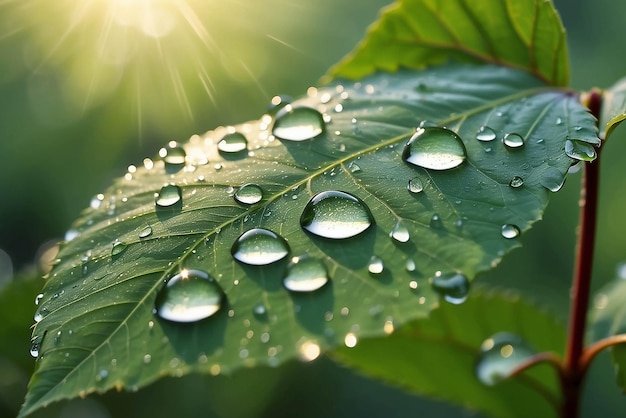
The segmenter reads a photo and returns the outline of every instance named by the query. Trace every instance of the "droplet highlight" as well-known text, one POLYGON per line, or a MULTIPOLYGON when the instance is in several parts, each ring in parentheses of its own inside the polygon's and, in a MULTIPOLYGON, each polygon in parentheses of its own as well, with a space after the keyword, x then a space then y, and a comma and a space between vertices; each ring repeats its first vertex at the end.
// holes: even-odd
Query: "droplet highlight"
POLYGON ((278 112, 272 129, 272 133, 275 137, 283 140, 294 141, 298 142, 312 139, 322 134, 325 130, 325 123, 323 117, 320 112, 312 108, 306 107, 301 107, 293 108, 289 104, 278 112))
POLYGON ((519 367, 536 354, 535 350, 516 334, 508 333, 498 333, 483 342, 481 346, 480 353, 475 366, 475 373, 479 381, 488 386, 492 386, 512 376, 519 367))
POLYGON ((416 133, 409 139, 403 151, 403 158, 406 162, 423 168, 435 170, 448 170, 459 166, 466 160, 466 153, 464 145, 460 137, 454 132, 445 128, 437 127, 425 127, 417 129, 416 133))
POLYGON ((361 234, 374 224, 374 219, 368 207, 361 199, 348 193, 340 191, 325 191, 315 195, 306 205, 300 218, 300 224, 307 231, 320 237, 332 239, 347 239, 361 234))
POLYGON ((271 264, 283 259, 288 255, 290 250, 286 241, 279 235, 269 230, 260 228, 255 228, 245 232, 236 240, 231 249, 232 256, 238 261, 245 264, 259 266, 271 264))
POLYGON ((249 205, 255 204, 261 201, 263 197, 263 192, 260 186, 250 183, 241 186, 234 194, 234 199, 239 203, 249 205))
POLYGON ((160 317, 169 321, 184 323, 195 322, 210 317, 220 310, 224 299, 223 291, 213 278, 206 272, 198 270, 183 270, 169 279, 166 284, 158 293, 155 304, 156 314, 160 317))
POLYGON ((382 259, 380 257, 376 256, 372 256, 369 261, 368 266, 368 270, 370 274, 377 275, 383 273, 384 269, 384 263, 382 259))
POLYGON ((442 274, 441 272, 437 272, 431 283, 434 290, 438 292, 448 302, 454 304, 461 304, 467 299, 469 291, 470 285, 468 278, 462 274, 454 272, 442 274))
POLYGON ((315 291, 321 288, 329 282, 327 270, 323 263, 319 260, 308 255, 304 255, 299 257, 294 257, 288 265, 285 277, 283 279, 283 286, 288 290, 294 292, 310 292, 315 291))
POLYGON ((183 147, 174 141, 170 141, 167 146, 163 148, 159 151, 159 155, 165 163, 166 169, 172 169, 177 170, 183 167, 186 161, 186 153, 183 147))

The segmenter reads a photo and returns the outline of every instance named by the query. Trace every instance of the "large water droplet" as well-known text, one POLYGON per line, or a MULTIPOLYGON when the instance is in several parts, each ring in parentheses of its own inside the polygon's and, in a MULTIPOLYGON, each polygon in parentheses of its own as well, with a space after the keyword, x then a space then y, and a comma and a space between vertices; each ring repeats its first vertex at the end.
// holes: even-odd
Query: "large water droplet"
POLYGON ((481 126, 478 130, 476 135, 476 139, 480 141, 487 142, 492 141, 496 138, 496 134, 494 130, 487 126, 481 126))
POLYGON ((311 198, 305 207, 301 216, 300 221, 302 227, 311 233, 321 237, 333 239, 344 239, 353 237, 367 230, 370 226, 374 224, 374 219, 368 207, 361 199, 348 193, 340 191, 324 191, 311 198))
POLYGON ((138 235, 139 238, 146 238, 151 235, 153 231, 151 226, 149 225, 148 225, 141 229, 141 230, 138 235))
POLYGON ((401 243, 407 243, 410 239, 410 234, 408 228, 399 220, 391 231, 389 235, 394 241, 401 243))
POLYGON ((521 338, 517 335, 510 333, 499 333, 486 340, 482 343, 480 353, 475 368, 475 372, 479 381, 488 386, 492 386, 505 379, 511 376, 517 369, 521 365, 537 353, 521 338))
POLYGON ((283 259, 289 254, 289 247, 287 243, 283 238, 272 231, 260 228, 254 228, 244 233, 236 240, 231 249, 232 256, 237 260, 245 264, 252 265, 265 265, 273 263, 283 259))
POLYGON ((504 238, 510 239, 518 237, 520 234, 520 230, 516 225, 510 224, 503 224, 501 228, 501 233, 504 238))
POLYGON ((524 142, 523 137, 516 133, 507 133, 503 138, 503 144, 509 148, 519 148, 523 146, 524 142))
POLYGON ((595 160, 596 156, 596 152, 593 146, 586 142, 574 140, 566 140, 565 145, 565 153, 571 158, 582 161, 591 161, 595 160))
POLYGON ((454 168, 460 165, 464 162, 466 157, 465 148, 461 139, 456 133, 445 128, 435 127, 425 127, 418 129, 414 135, 410 138, 405 147, 403 153, 403 159, 409 163, 423 168, 435 170, 445 170, 454 168))
POLYGON ((170 208, 178 204, 182 201, 182 189, 178 186, 173 184, 169 184, 162 187, 159 192, 155 200, 157 208, 170 208))
POLYGON ((294 257, 288 266, 286 275, 283 280, 283 284, 286 289, 295 292, 310 292, 322 288, 329 280, 327 270, 323 263, 317 259, 306 255, 298 257, 294 257))
POLYGON ((459 304, 464 302, 468 296, 470 284, 466 276, 455 272, 443 274, 438 272, 432 280, 432 285, 433 289, 442 295, 447 302, 454 304, 459 304))
POLYGON ((408 182, 407 186, 407 190, 412 193, 415 194, 422 192, 424 188, 422 181, 418 177, 411 179, 408 182))
POLYGON ((262 200, 263 194, 262 190, 259 185, 249 183, 243 185, 235 192, 234 197, 235 200, 240 203, 250 205, 257 203, 262 200))
POLYGON ((218 142, 217 146, 219 153, 234 154, 239 153, 247 150, 247 145, 248 143, 246 137, 242 134, 238 132, 227 134, 218 142))
POLYGON ((224 297, 223 291, 215 281, 208 273, 198 270, 184 270, 170 278, 166 284, 159 292, 156 299, 155 307, 157 315, 166 320, 177 322, 195 322, 212 316, 221 308, 224 297))
POLYGON ((381 274, 384 270, 384 263, 382 259, 380 257, 376 256, 372 256, 369 261, 368 266, 368 270, 370 274, 376 275, 381 274))
POLYGON ((553 192, 558 192, 563 186, 565 182, 565 177, 559 170, 554 167, 548 167, 542 174, 539 181, 542 186, 553 192))
POLYGON ((509 183, 510 187, 517 188, 519 188, 523 186, 524 182, 523 178, 519 176, 514 176, 509 183))
POLYGON ((174 141, 170 141, 167 147, 161 148, 159 155, 163 160, 167 169, 178 170, 184 166, 186 159, 186 153, 183 147, 174 141))
POLYGON ((280 110, 276 117, 272 130, 272 134, 279 139, 293 141, 302 141, 314 138, 323 133, 325 129, 325 123, 321 114, 317 110, 307 107, 301 107, 293 108, 289 105, 280 110))

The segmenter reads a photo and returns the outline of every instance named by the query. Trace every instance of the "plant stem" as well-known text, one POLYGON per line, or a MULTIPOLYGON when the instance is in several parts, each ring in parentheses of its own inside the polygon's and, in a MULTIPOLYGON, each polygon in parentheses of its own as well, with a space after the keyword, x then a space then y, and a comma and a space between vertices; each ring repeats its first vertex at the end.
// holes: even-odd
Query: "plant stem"
POLYGON ((580 360, 579 367, 582 373, 586 373, 586 371, 595 357, 603 350, 614 346, 620 344, 626 344, 626 334, 619 334, 608 337, 602 339, 592 344, 585 349, 580 360))
POLYGON ((598 150, 598 156, 594 162, 585 164, 585 168, 583 176, 580 201, 581 210, 573 284, 571 291, 572 300, 570 310, 568 336, 565 356, 563 364, 563 373, 565 378, 563 406, 561 413, 562 417, 574 418, 578 417, 581 388, 585 370, 581 362, 584 351, 584 339, 587 313, 589 304, 591 279, 595 241, 595 237, 599 180, 600 155, 598 150))

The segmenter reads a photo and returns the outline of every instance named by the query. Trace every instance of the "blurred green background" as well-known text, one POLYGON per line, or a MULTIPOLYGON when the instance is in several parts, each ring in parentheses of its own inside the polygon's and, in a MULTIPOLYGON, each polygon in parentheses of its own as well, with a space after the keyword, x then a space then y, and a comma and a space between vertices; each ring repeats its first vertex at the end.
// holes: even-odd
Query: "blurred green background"
MULTIPOLYGON (((120 22, 129 37, 119 40, 101 26, 106 13, 90 17, 78 0, 0 0, 0 227, 0 289, 12 291, 0 297, 0 416, 16 416, 34 363, 28 352, 34 297, 43 284, 38 260, 50 244, 59 240, 91 198, 124 173, 129 164, 139 165, 145 156, 153 157, 166 140, 182 140, 215 127, 258 118, 275 94, 301 95, 334 63, 353 47, 388 0, 288 0, 188 1, 192 8, 197 4, 200 24, 186 14, 186 32, 158 14, 149 22, 120 22), (150 41, 134 32, 152 33, 150 41), (172 29, 172 36, 157 32, 172 29)), ((470 412, 409 395, 336 366, 325 358, 310 364, 294 363, 280 369, 244 371, 232 377, 167 379, 137 393, 114 393, 55 405, 36 415, 43 417, 244 417, 335 417, 368 416, 405 417, 479 416, 470 412)), ((524 248, 509 255, 496 270, 486 274, 479 280, 517 289, 565 320, 573 258, 580 174, 573 174, 562 191, 553 196, 543 221, 524 237, 524 248)), ((626 3, 609 0, 559 0, 555 3, 568 29, 573 88, 608 87, 626 74, 621 31, 626 14, 626 3)), ((621 161, 626 151, 621 127, 603 153, 599 228, 593 289, 616 277, 616 267, 626 260, 626 188, 621 161)), ((593 366, 583 401, 584 416, 619 417, 626 408, 626 400, 614 383, 612 367, 605 353, 593 366)), ((108 0, 123 5, 129 1, 108 0)))

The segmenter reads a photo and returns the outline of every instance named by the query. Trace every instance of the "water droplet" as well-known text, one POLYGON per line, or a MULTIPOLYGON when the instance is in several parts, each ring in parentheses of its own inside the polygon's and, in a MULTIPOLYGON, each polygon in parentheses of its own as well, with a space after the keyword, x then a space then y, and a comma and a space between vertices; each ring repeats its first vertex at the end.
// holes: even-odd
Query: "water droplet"
POLYGON ((422 182, 421 179, 417 178, 410 179, 408 182, 407 186, 407 190, 413 194, 417 194, 423 191, 424 187, 422 182))
POLYGON ((161 148, 159 155, 163 160, 167 169, 176 170, 176 171, 180 169, 184 166, 186 159, 186 153, 183 147, 174 141, 170 141, 167 147, 161 148))
POLYGON ((305 255, 298 257, 293 257, 288 267, 286 275, 283 280, 283 284, 286 289, 295 292, 309 292, 317 290, 324 286, 329 280, 326 268, 322 262, 315 258, 305 255))
POLYGON ((559 125, 561 125, 563 123, 562 118, 558 117, 556 120, 556 124, 559 125))
POLYGON ((157 208, 171 208, 178 204, 182 201, 182 189, 178 186, 173 184, 169 184, 162 187, 159 192, 155 200, 157 208))
POLYGON ((254 315, 258 316, 262 316, 266 315, 267 311, 267 309, 264 304, 260 303, 253 308, 253 311, 254 315))
POLYGON ((104 199, 104 195, 102 194, 98 194, 91 199, 90 204, 91 208, 95 209, 99 209, 101 206, 104 199))
POLYGON ((250 205, 257 203, 261 201, 263 197, 262 189, 258 185, 249 183, 243 185, 235 192, 234 197, 235 200, 240 203, 250 205))
POLYGON ((355 162, 351 162, 348 166, 349 171, 352 173, 356 173, 361 171, 360 165, 359 167, 355 162))
POLYGON ((125 251, 128 245, 126 243, 119 241, 115 241, 112 245, 111 252, 111 256, 117 256, 121 254, 121 253, 125 251))
POLYGON ((505 146, 512 149, 515 148, 519 148, 523 146, 524 145, 524 141, 521 135, 520 135, 516 133, 507 133, 503 138, 503 142, 505 146))
POLYGON ((313 234, 324 238, 337 239, 344 239, 356 236, 367 230, 370 226, 374 224, 374 219, 368 207, 362 200, 357 197, 342 191, 324 191, 311 198, 305 207, 300 218, 300 224, 304 229, 313 234))
POLYGON ((443 223, 440 216, 437 214, 433 214, 430 221, 430 227, 434 229, 442 229, 443 227, 443 223))
POLYGON ((435 276, 432 280, 432 285, 433 289, 442 295, 447 302, 454 304, 459 304, 464 302, 468 296, 470 284, 466 276, 455 272, 443 274, 441 272, 437 272, 435 276))
POLYGON ((304 361, 312 361, 318 358, 321 353, 321 349, 318 343, 312 340, 308 340, 299 345, 298 352, 299 358, 304 361))
POLYGON ((558 192, 563 186, 565 182, 565 177, 559 170, 554 167, 549 167, 543 172, 539 181, 542 186, 553 192, 558 192))
POLYGON ((230 154, 236 154, 247 150, 248 143, 246 138, 243 134, 238 132, 234 132, 225 135, 217 144, 218 151, 221 153, 230 154))
POLYGON ((389 235, 394 241, 401 243, 407 243, 410 239, 410 235, 409 231, 405 225, 399 220, 391 231, 389 235))
POLYGON ((80 235, 80 232, 76 229, 72 228, 68 230, 67 230, 64 236, 64 240, 67 242, 69 242, 71 241, 80 235))
POLYGON ((519 176, 514 176, 509 183, 510 187, 517 188, 519 188, 523 186, 524 182, 523 178, 519 176))
POLYGON ((368 270, 370 274, 376 275, 381 274, 384 270, 384 265, 383 261, 380 257, 376 256, 372 256, 369 261, 368 266, 368 270))
POLYGON ((344 338, 344 344, 349 348, 353 348, 357 345, 358 341, 358 337, 353 333, 348 333, 344 338))
POLYGON ((494 130, 487 126, 481 126, 478 130, 476 135, 476 139, 480 141, 487 142, 492 141, 496 138, 496 134, 494 130))
POLYGON ((565 145, 565 153, 571 158, 582 161, 591 161, 595 160, 596 156, 596 152, 593 146, 589 143, 575 140, 566 140, 565 145))
POLYGON ((36 306, 39 305, 40 302, 44 295, 42 294, 44 293, 39 293, 41 294, 38 294, 35 298, 34 302, 36 306))
POLYGON ((475 368, 475 372, 479 381, 488 386, 492 386, 511 376, 516 370, 521 365, 537 353, 519 336, 511 333, 498 333, 483 342, 481 346, 480 353, 475 368))
POLYGON ((302 141, 312 139, 323 133, 325 129, 325 123, 321 114, 317 110, 307 107, 302 107, 292 108, 289 104, 278 112, 276 119, 272 128, 272 134, 279 139, 291 141, 302 141))
POLYGON ((408 272, 414 272, 416 269, 416 265, 414 260, 412 259, 408 259, 405 264, 405 267, 408 272))
POLYGON ((231 249, 232 256, 237 260, 245 264, 252 265, 265 265, 273 263, 283 259, 289 254, 289 247, 286 241, 280 236, 269 230, 259 228, 255 228, 245 232, 236 240, 231 249))
POLYGON ((141 238, 146 238, 151 235, 153 231, 151 226, 150 225, 147 225, 139 232, 138 237, 141 238))
POLYGON ((501 228, 501 233, 504 238, 509 239, 515 238, 519 236, 520 234, 520 230, 516 225, 510 224, 503 224, 501 228))
POLYGON ((425 127, 418 129, 414 135, 410 138, 405 147, 403 153, 403 159, 409 163, 423 168, 435 170, 445 170, 454 168, 460 165, 464 162, 466 157, 465 148, 461 139, 456 133, 445 128, 435 127, 425 127))
POLYGON ((195 322, 212 316, 221 308, 224 297, 223 291, 215 281, 208 273, 198 270, 183 270, 169 279, 166 284, 159 292, 156 299, 155 307, 157 315, 164 319, 175 322, 195 322))
POLYGON ((31 339, 30 355, 34 358, 36 358, 39 356, 39 352, 40 350, 43 337, 36 336, 31 339))

